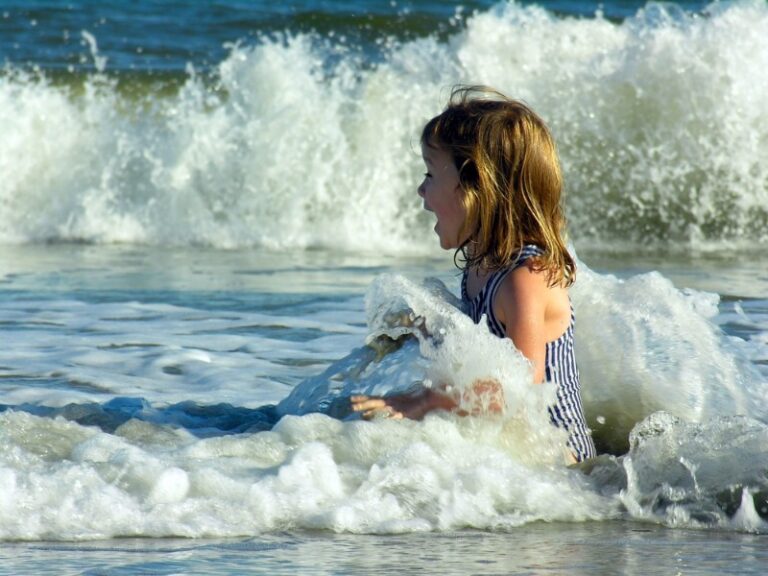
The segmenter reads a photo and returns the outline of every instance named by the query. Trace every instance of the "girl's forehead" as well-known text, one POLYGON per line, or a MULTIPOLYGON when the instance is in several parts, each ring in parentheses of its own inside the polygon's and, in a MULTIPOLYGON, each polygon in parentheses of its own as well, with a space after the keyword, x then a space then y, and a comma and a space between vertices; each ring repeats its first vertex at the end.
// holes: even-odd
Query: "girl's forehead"
POLYGON ((422 143, 421 147, 422 149, 422 156, 427 160, 434 161, 441 158, 450 157, 450 154, 445 150, 441 148, 435 146, 428 143, 422 143))

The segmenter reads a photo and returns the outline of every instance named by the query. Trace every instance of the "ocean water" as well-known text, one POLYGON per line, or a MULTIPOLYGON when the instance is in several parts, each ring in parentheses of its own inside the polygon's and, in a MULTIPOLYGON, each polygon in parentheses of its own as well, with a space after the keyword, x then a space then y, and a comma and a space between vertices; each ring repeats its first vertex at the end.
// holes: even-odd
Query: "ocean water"
POLYGON ((0 2, 0 174, 0 574, 93 574, 378 573, 761 574, 768 555, 768 173, 764 160, 768 152, 768 5, 764 2, 377 2, 225 2, 0 2), (541 419, 552 389, 531 386, 527 365, 509 343, 490 337, 455 309, 458 276, 450 255, 437 250, 431 222, 414 191, 420 172, 418 130, 459 82, 485 82, 530 103, 550 122, 564 163, 570 240, 581 264, 571 295, 577 317, 577 349, 587 416, 603 456, 575 468, 563 466, 558 433, 541 419), (358 421, 343 400, 352 392, 382 393, 440 380, 458 388, 489 374, 505 382, 506 417, 464 418, 435 414, 420 422, 358 421), (425 320, 432 337, 390 320, 408 309, 425 320))

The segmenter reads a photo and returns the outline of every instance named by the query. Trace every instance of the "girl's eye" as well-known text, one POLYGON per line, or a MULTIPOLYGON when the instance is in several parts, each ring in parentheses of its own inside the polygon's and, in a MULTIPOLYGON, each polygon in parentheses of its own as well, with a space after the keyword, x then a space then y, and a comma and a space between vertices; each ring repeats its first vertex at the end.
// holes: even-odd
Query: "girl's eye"
POLYGON ((431 173, 427 172, 423 174, 425 178, 430 178, 432 177, 431 173))

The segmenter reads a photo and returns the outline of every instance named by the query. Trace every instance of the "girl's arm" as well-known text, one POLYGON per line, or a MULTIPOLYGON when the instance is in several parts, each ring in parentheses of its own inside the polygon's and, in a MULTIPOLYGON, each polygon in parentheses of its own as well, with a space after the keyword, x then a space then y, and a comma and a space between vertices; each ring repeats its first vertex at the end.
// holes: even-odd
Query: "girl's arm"
MULTIPOLYGON (((534 271, 528 266, 521 266, 507 275, 499 287, 493 305, 496 318, 504 325, 506 336, 512 340, 515 346, 533 365, 535 383, 543 383, 545 375, 545 361, 548 330, 546 319, 547 307, 552 288, 548 287, 545 272, 534 271)), ((567 322, 561 330, 567 329, 567 322)))
MULTIPOLYGON (((546 342, 555 339, 566 330, 570 321, 570 310, 565 289, 548 287, 546 272, 534 271, 530 266, 522 266, 508 274, 499 287, 493 304, 496 317, 505 327, 506 336, 512 340, 516 348, 533 364, 534 382, 539 383, 544 382, 545 372, 546 342), (552 305, 551 300, 555 301, 556 313, 547 318, 548 307, 552 305), (565 301, 558 304, 557 298, 565 301)), ((428 412, 438 409, 454 411, 461 415, 502 412, 505 404, 502 385, 494 380, 477 380, 461 399, 450 393, 442 386, 432 389, 425 388, 417 392, 383 397, 354 396, 350 398, 353 411, 362 412, 363 418, 372 418, 379 415, 395 418, 421 419, 428 412)))
POLYGON ((454 412, 461 416, 492 413, 497 414, 504 410, 504 399, 503 390, 499 382, 494 380, 476 380, 469 391, 465 391, 461 396, 456 392, 450 392, 442 385, 436 389, 424 388, 416 392, 380 397, 372 397, 360 395, 350 397, 352 411, 361 412, 364 419, 369 419, 380 416, 398 419, 406 418, 419 420, 432 410, 442 410, 454 412))
POLYGON ((369 419, 381 416, 397 419, 406 418, 420 420, 426 413, 439 409, 451 411, 457 407, 457 401, 449 395, 429 388, 424 388, 414 392, 381 397, 358 395, 350 397, 351 406, 353 411, 362 413, 362 418, 369 419))

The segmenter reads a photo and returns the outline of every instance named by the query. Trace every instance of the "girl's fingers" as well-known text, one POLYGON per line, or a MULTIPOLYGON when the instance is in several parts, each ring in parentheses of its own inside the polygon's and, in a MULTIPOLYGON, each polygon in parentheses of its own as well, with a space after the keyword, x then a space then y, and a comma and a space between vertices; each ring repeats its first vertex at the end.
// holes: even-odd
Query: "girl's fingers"
POLYGON ((350 398, 353 411, 359 412, 380 409, 386 406, 386 402, 380 398, 372 398, 364 396, 354 396, 350 398))
POLYGON ((394 409, 388 404, 386 399, 377 397, 371 397, 359 395, 349 397, 352 410, 356 412, 362 412, 362 417, 367 420, 377 418, 402 419, 405 417, 403 413, 394 409))
POLYGON ((404 415, 400 412, 394 411, 390 406, 384 406, 386 407, 369 410, 362 414, 363 419, 369 420, 376 419, 391 419, 400 420, 404 418, 404 415))

